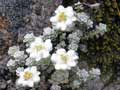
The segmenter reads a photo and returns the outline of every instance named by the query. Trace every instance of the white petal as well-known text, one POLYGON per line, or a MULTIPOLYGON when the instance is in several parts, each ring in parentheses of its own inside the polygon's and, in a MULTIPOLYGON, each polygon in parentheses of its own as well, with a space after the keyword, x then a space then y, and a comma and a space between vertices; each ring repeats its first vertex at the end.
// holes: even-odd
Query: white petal
POLYGON ((36 61, 40 61, 42 58, 43 57, 39 56, 35 58, 36 61))
POLYGON ((61 70, 59 69, 64 70, 69 69, 67 65, 65 64, 56 64, 55 67, 56 70, 61 70))
POLYGON ((50 18, 50 21, 53 23, 57 22, 57 18, 58 17, 54 16, 50 18))
POLYGON ((62 67, 58 64, 56 64, 55 67, 56 70, 60 70, 61 68, 62 67))
POLYGON ((36 76, 33 78, 34 82, 39 82, 40 81, 40 77, 38 76, 36 76))
POLYGON ((28 87, 33 87, 34 85, 35 84, 31 81, 32 82, 28 82, 26 85, 30 86, 28 87))
POLYGON ((32 70, 31 69, 31 67, 29 67, 23 70, 25 71, 22 73, 21 74, 22 77, 24 74, 24 72, 32 70))
POLYGON ((77 19, 74 15, 72 18, 72 21, 76 21, 77 19))
POLYGON ((73 50, 70 50, 66 53, 71 57, 73 57, 71 58, 75 60, 79 58, 77 55, 77 53, 73 50))
POLYGON ((43 58, 46 58, 50 56, 48 55, 50 55, 48 51, 44 51, 43 54, 43 58))
POLYGON ((72 20, 70 19, 69 18, 66 22, 67 25, 71 25, 72 24, 72 20))
POLYGON ((57 22, 56 27, 58 29, 59 29, 65 30, 66 26, 67 25, 63 22, 57 22), (63 29, 63 28, 64 28, 65 29, 63 29))
POLYGON ((34 58, 38 57, 37 53, 34 52, 30 54, 30 57, 34 58))
POLYGON ((56 60, 58 56, 57 54, 52 54, 51 59, 53 62, 56 62, 56 60))
POLYGON ((68 66, 72 67, 76 66, 77 62, 73 61, 71 61, 67 63, 68 65, 68 66))
POLYGON ((36 66, 32 66, 30 70, 30 71, 34 73, 35 72, 37 71, 37 67, 36 66))
POLYGON ((56 14, 64 10, 65 9, 61 4, 55 11, 56 14))
POLYGON ((19 78, 16 83, 18 85, 22 84, 23 80, 20 78, 19 78))
POLYGON ((35 38, 35 42, 42 43, 40 42, 44 42, 43 41, 41 36, 35 38))
POLYGON ((66 50, 62 48, 60 50, 59 48, 56 52, 57 54, 61 54, 66 53, 66 50))
POLYGON ((66 25, 63 25, 61 28, 62 31, 65 31, 67 27, 66 25))
POLYGON ((69 6, 70 7, 68 7, 65 9, 67 16, 71 17, 72 15, 73 17, 74 13, 73 8, 69 6))
POLYGON ((52 44, 50 39, 47 39, 45 42, 45 46, 48 51, 51 51, 52 49, 52 44))

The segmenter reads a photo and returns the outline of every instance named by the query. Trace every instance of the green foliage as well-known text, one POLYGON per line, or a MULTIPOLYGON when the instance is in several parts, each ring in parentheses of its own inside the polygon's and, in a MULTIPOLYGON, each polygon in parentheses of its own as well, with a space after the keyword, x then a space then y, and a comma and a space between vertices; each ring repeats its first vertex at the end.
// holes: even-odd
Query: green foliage
POLYGON ((120 27, 119 23, 120 18, 118 10, 118 6, 120 6, 117 2, 114 1, 116 0, 102 0, 104 1, 101 5, 100 9, 94 10, 95 18, 96 22, 103 22, 107 24, 108 26, 108 32, 104 34, 105 35, 98 38, 94 37, 94 40, 93 38, 82 42, 87 43, 88 47, 88 53, 83 53, 82 60, 85 56, 85 60, 86 59, 85 55, 87 55, 87 60, 88 58, 87 62, 88 61, 91 67, 96 66, 100 67, 102 69, 103 73, 103 75, 108 73, 111 72, 113 73, 114 71, 115 66, 116 68, 115 63, 118 62, 120 59, 120 55, 119 57, 120 51, 120 27))

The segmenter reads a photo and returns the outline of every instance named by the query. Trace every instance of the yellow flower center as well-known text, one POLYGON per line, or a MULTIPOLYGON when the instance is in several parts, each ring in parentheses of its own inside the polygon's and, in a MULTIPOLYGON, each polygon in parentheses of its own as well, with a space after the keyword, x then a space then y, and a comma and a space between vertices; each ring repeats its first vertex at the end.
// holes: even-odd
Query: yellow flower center
POLYGON ((58 21, 61 22, 63 22, 67 20, 67 14, 66 16, 64 12, 61 12, 58 17, 58 21))
POLYGON ((28 80, 32 78, 33 74, 30 72, 25 72, 23 76, 25 80, 28 80))
POLYGON ((62 54, 60 55, 61 59, 65 62, 63 63, 67 63, 68 59, 69 59, 68 55, 64 54, 62 54))
POLYGON ((39 51, 45 49, 45 46, 41 45, 36 45, 34 49, 38 52, 39 51))

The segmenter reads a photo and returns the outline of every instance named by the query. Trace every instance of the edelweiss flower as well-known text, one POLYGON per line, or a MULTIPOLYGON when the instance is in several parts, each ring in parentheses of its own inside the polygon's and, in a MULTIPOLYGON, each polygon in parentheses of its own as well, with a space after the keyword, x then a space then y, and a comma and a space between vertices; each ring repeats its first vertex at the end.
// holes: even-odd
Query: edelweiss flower
POLYGON ((62 69, 63 70, 68 69, 72 69, 70 68, 76 66, 77 62, 76 59, 77 61, 78 57, 76 53, 74 52, 76 51, 70 50, 67 52, 66 53, 65 49, 59 49, 55 52, 57 53, 54 53, 51 57, 51 59, 55 65, 55 69, 59 69, 57 70, 62 69))
POLYGON ((30 46, 31 47, 26 50, 30 55, 31 58, 35 58, 37 62, 38 61, 41 60, 43 58, 47 58, 50 54, 49 53, 52 49, 52 44, 50 39, 48 39, 44 42, 43 43, 42 37, 36 37, 34 43, 33 41, 30 45, 30 46))
POLYGON ((60 5, 55 12, 56 15, 50 18, 50 20, 55 28, 58 29, 60 29, 64 31, 64 29, 65 31, 67 27, 71 26, 74 21, 76 21, 75 13, 74 12, 73 8, 69 6, 70 7, 65 8, 61 5, 60 5))
POLYGON ((18 74, 19 78, 16 83, 18 85, 26 86, 33 87, 34 85, 34 83, 36 83, 40 81, 40 76, 39 78, 40 72, 36 70, 38 69, 34 66, 33 67, 29 67, 18 73, 19 75, 18 74))

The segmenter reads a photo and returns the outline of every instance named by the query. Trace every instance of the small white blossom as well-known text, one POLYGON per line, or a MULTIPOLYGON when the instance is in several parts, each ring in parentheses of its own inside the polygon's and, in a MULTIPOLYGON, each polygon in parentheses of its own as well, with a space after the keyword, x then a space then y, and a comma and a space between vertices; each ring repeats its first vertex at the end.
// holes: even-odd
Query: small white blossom
POLYGON ((100 75, 101 75, 100 69, 96 68, 97 69, 93 68, 91 68, 93 69, 88 72, 90 73, 93 78, 94 76, 94 78, 99 76, 100 75))
POLYGON ((16 83, 18 85, 26 86, 33 87, 34 85, 34 83, 38 83, 40 80, 40 76, 39 78, 40 72, 36 70, 38 69, 34 66, 30 67, 27 68, 23 70, 25 71, 23 71, 19 72, 19 77, 16 83))
POLYGON ((10 66, 15 66, 16 62, 15 64, 15 60, 10 59, 7 63, 8 68, 10 66))
POLYGON ((9 55, 14 56, 15 52, 19 51, 19 46, 13 46, 9 48, 8 53, 9 55))
POLYGON ((77 74, 80 78, 82 80, 85 82, 88 80, 89 75, 88 71, 87 71, 84 69, 80 70, 77 72, 77 74))
POLYGON ((50 54, 49 53, 52 49, 52 44, 50 39, 48 39, 44 42, 42 39, 42 37, 36 37, 34 42, 31 43, 29 48, 25 51, 27 51, 27 53, 29 53, 31 58, 35 58, 37 62, 38 61, 42 59, 42 58, 46 58, 49 57, 50 54))
POLYGON ((52 28, 48 27, 47 27, 43 29, 43 35, 49 35, 53 33, 54 31, 52 28))
POLYGON ((57 53, 52 54, 51 59, 55 65, 55 69, 60 70, 61 69, 63 70, 68 69, 72 69, 70 68, 76 66, 77 62, 78 57, 79 58, 74 50, 69 50, 67 53, 65 49, 59 49, 55 52, 57 53))
POLYGON ((35 37, 33 33, 28 33, 30 34, 26 34, 24 37, 23 43, 24 42, 29 42, 27 43, 34 41, 35 37))
POLYGON ((51 17, 50 20, 52 23, 54 28, 59 29, 63 31, 67 30, 65 29, 72 25, 74 21, 76 21, 75 13, 72 7, 68 6, 70 7, 64 8, 61 4, 55 11, 55 16, 51 17))

